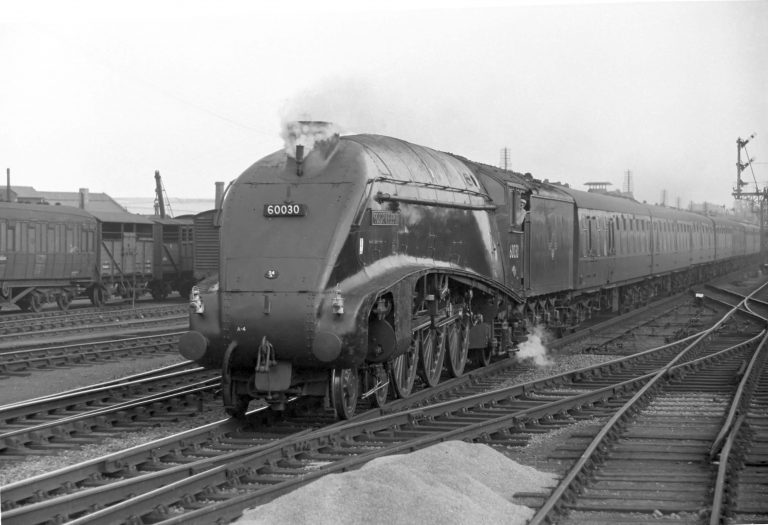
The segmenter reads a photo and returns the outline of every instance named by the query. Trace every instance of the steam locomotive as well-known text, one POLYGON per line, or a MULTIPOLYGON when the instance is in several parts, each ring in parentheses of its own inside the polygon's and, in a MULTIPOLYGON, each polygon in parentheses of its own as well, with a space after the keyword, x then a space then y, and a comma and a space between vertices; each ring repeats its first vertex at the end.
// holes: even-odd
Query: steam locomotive
POLYGON ((374 135, 339 136, 327 123, 298 122, 286 133, 286 148, 257 161, 230 185, 217 218, 220 229, 219 279, 213 286, 192 288, 190 330, 180 338, 180 353, 206 367, 221 369, 225 411, 234 416, 243 415, 252 399, 260 399, 279 411, 295 396, 325 397, 341 419, 351 417, 361 397, 379 406, 390 397, 408 397, 418 374, 427 386, 438 384, 445 369, 452 377, 461 375, 469 364, 483 365, 525 337, 525 326, 542 324, 559 333, 570 331, 598 310, 625 310, 743 264, 758 261, 759 227, 726 219, 642 204, 627 198, 579 191, 392 138, 374 135))

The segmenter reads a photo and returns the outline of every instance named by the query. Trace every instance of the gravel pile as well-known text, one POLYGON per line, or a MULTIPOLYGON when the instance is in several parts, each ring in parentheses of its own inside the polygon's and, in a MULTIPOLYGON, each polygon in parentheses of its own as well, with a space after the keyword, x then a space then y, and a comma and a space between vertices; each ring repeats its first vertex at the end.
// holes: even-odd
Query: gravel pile
POLYGON ((248 511, 235 523, 239 525, 350 524, 392 525, 401 524, 524 524, 533 516, 533 509, 511 502, 515 493, 540 491, 555 485, 555 476, 518 463, 485 445, 450 441, 408 454, 377 458, 355 471, 326 476, 260 507, 248 511))

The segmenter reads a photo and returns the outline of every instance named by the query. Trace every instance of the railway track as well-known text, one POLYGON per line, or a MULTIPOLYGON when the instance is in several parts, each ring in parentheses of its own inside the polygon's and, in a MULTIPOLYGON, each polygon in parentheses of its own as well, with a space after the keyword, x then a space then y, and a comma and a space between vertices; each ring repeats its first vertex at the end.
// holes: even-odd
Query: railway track
POLYGON ((142 428, 160 421, 175 421, 182 417, 188 417, 200 411, 204 403, 219 403, 213 394, 220 386, 219 375, 188 362, 166 367, 151 374, 142 374, 121 380, 9 405, 0 406, 0 461, 24 459, 30 455, 53 455, 63 449, 101 441, 106 437, 120 435, 126 431, 142 428))
MULTIPOLYGON (((135 419, 148 424, 168 416, 177 417, 180 410, 185 413, 203 393, 209 393, 214 383, 218 388, 218 380, 197 391, 191 386, 189 393, 184 395, 175 389, 164 393, 146 376, 159 375, 164 372, 159 370, 157 374, 144 374, 139 378, 129 378, 119 384, 97 385, 42 399, 0 407, 0 418, 10 422, 12 428, 3 433, 0 426, 0 458, 5 460, 39 454, 50 454, 52 449, 60 450, 68 444, 76 446, 82 443, 97 442, 105 436, 111 435, 110 427, 133 428, 135 419), (145 393, 148 397, 143 400, 129 401, 129 395, 134 398, 145 393), (172 405, 162 409, 163 399, 169 399, 172 405), (119 403, 111 408, 106 405, 119 403), (38 421, 41 416, 46 421, 38 421)), ((68 347, 43 350, 42 354, 22 362, 32 366, 36 360, 47 368, 83 362, 82 354, 68 347), (50 362, 56 358, 60 358, 58 363, 50 362)), ((507 381, 505 374, 486 376, 481 387, 489 389, 507 381)), ((126 349, 127 342, 131 347, 152 341, 145 339, 115 342, 118 348, 126 349)), ((204 379, 213 380, 216 374, 209 372, 204 379)), ((555 343, 555 347, 563 345, 569 339, 564 339, 555 343)), ((643 315, 639 314, 640 320, 635 319, 632 324, 643 323, 643 315)), ((93 362, 101 362, 101 358, 94 358, 93 362)), ((92 352, 86 348, 86 356, 92 352)), ((680 305, 672 304, 675 309, 680 305)))
MULTIPOLYGON (((659 522, 721 523, 726 514, 768 518, 768 505, 755 495, 756 480, 767 473, 763 446, 768 432, 754 437, 739 429, 746 416, 736 417, 747 406, 748 414, 764 419, 765 398, 760 394, 761 378, 766 377, 766 331, 747 344, 738 345, 735 351, 722 352, 715 363, 691 359, 691 352, 715 345, 711 333, 698 338, 667 366, 663 368, 610 418, 587 445, 560 450, 564 457, 573 461, 573 465, 558 485, 542 504, 530 524, 547 522, 605 524, 636 520, 638 515, 659 522), (738 436, 743 450, 729 459, 730 452, 738 436), (743 473, 745 482, 740 485, 738 473, 743 473), (747 452, 754 449, 758 452, 750 457, 747 452)), ((746 301, 742 298, 731 312, 736 312, 746 301)))
POLYGON ((72 311, 56 311, 34 314, 19 314, 0 316, 0 349, 19 345, 21 339, 29 340, 32 335, 35 340, 47 337, 58 337, 86 332, 114 330, 115 325, 132 328, 151 325, 157 322, 180 321, 188 319, 188 305, 184 303, 140 306, 134 308, 122 306, 98 309, 94 308, 85 308, 72 311))
POLYGON ((166 332, 156 335, 103 340, 98 341, 12 351, 0 353, 0 379, 14 375, 29 375, 32 371, 51 370, 62 367, 85 366, 121 358, 134 358, 138 356, 165 353, 177 353, 178 336, 183 332, 166 332))
MULTIPOLYGON (((315 418, 282 421, 264 428, 266 435, 228 421, 84 464, 2 488, 3 515, 8 523, 38 523, 53 519, 78 523, 94 522, 159 521, 200 524, 237 515, 244 508, 258 504, 325 474, 353 468, 377 456, 414 450, 449 438, 523 444, 530 433, 568 424, 580 418, 608 417, 614 404, 630 398, 634 390, 645 384, 688 343, 691 337, 658 349, 540 381, 488 391, 482 384, 501 369, 515 366, 512 360, 503 361, 473 376, 442 384, 444 390, 426 392, 434 398, 403 400, 363 414, 352 422, 321 425, 315 418), (108 507, 94 512, 100 504, 108 507)), ((689 359, 704 359, 720 351, 730 352, 744 344, 744 338, 713 332, 711 345, 691 350, 689 359)))

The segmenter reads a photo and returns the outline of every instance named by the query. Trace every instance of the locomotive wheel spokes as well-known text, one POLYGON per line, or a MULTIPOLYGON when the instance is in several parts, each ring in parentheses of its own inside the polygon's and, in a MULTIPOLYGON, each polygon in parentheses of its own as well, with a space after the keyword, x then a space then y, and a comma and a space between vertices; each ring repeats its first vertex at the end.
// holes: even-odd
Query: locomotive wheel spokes
POLYGON ((381 365, 377 365, 366 374, 367 381, 366 390, 367 391, 375 387, 376 389, 372 396, 372 406, 380 408, 386 404, 389 391, 389 378, 386 369, 381 365))
POLYGON ((442 372, 443 364, 445 353, 445 330, 426 329, 423 331, 421 355, 422 375, 424 380, 428 386, 433 387, 439 383, 442 372))
POLYGON ((359 394, 359 390, 358 386, 359 382, 358 374, 356 369, 344 368, 346 369, 333 369, 331 373, 331 401, 338 418, 343 419, 349 419, 354 415, 359 394))
POLYGON ((407 352, 396 357, 388 362, 390 374, 393 379, 394 391, 398 398, 405 398, 410 395, 413 387, 416 376, 420 350, 420 337, 418 333, 413 334, 411 343, 407 352))
POLYGON ((447 327, 446 342, 445 344, 448 352, 448 368, 452 377, 460 377, 463 373, 467 361, 469 340, 468 338, 469 330, 461 330, 457 322, 453 322, 447 327))

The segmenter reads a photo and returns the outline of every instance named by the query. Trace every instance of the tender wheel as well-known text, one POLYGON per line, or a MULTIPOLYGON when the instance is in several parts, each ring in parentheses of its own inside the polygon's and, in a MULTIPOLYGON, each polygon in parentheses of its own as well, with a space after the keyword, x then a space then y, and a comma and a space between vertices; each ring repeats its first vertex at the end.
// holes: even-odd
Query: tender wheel
POLYGON ((468 335, 468 330, 460 330, 457 323, 452 323, 447 329, 446 344, 448 355, 448 368, 452 377, 460 377, 463 373, 467 361, 469 340, 468 335))
POLYGON ((408 350, 404 353, 389 361, 388 366, 393 382, 395 394, 400 398, 406 398, 411 394, 417 372, 417 368, 420 348, 420 339, 419 334, 413 334, 412 340, 408 350))
POLYGON ((346 368, 344 369, 333 369, 331 373, 331 400, 335 411, 339 419, 349 419, 354 415, 357 403, 359 392, 359 380, 357 370, 346 368))
POLYGON ((71 296, 66 292, 63 293, 56 296, 56 302, 59 309, 63 311, 67 311, 71 303, 71 296))
POLYGON ((473 349, 474 356, 473 360, 479 364, 479 366, 486 366, 490 365, 492 357, 492 348, 490 345, 484 348, 473 349))
POLYGON ((425 329, 422 338, 421 365, 422 377, 429 387, 433 387, 439 383, 442 371, 445 353, 445 331, 441 330, 425 329))

